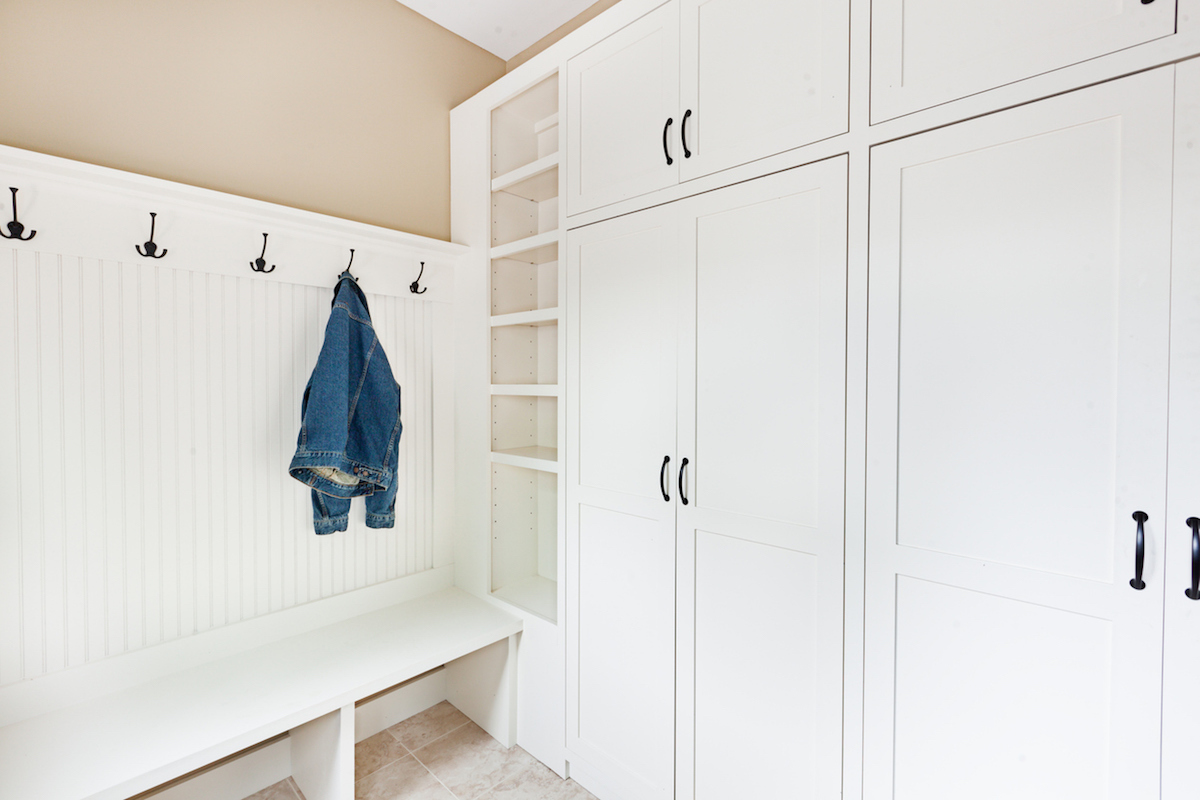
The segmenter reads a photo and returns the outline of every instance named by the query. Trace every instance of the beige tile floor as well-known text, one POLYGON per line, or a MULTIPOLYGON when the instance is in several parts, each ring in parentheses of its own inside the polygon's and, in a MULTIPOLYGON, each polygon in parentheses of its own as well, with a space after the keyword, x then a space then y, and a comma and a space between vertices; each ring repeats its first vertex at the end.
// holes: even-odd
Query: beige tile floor
MULTIPOLYGON (((357 744, 355 755, 355 800, 597 800, 594 796, 569 779, 565 781, 520 748, 506 749, 448 702, 443 702, 357 744)), ((302 795, 290 778, 256 793, 245 800, 304 800, 302 795)))

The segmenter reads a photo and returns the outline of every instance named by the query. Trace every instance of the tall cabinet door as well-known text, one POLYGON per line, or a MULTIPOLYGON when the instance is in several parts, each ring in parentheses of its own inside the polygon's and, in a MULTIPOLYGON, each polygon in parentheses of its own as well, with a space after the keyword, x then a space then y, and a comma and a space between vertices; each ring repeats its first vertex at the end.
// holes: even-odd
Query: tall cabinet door
POLYGON ((1154 797, 1158 796, 1165 531, 1177 523, 1165 515, 1170 267, 1173 71, 1168 67, 880 146, 872 154, 869 302, 864 786, 867 797, 900 799, 1154 797), (1143 590, 1133 588, 1138 540, 1144 542, 1143 590), (1139 538, 1136 512, 1149 515, 1139 538))
POLYGON ((845 132, 848 128, 849 10, 848 0, 681 0, 681 84, 683 121, 680 130, 683 158, 679 167, 683 181, 705 175, 845 132))
POLYGON ((674 301, 678 291, 678 236, 671 206, 592 226, 568 233, 568 320, 567 575, 567 747, 634 799, 657 800, 672 799, 674 783, 675 495, 670 481, 675 466, 676 332, 674 301))
POLYGON ((1200 774, 1196 767, 1196 755, 1200 750, 1200 684, 1195 677, 1200 660, 1200 601, 1185 593, 1192 588, 1193 560, 1200 549, 1200 531, 1188 526, 1188 519, 1200 518, 1200 58, 1177 66, 1174 235, 1172 276, 1170 465, 1168 490, 1165 645, 1163 720, 1162 800, 1191 800, 1200 795, 1200 774))
POLYGON ((567 136, 567 214, 575 214, 678 183, 681 151, 679 140, 679 0, 671 0, 571 59, 567 65, 567 136))
POLYGON ((1176 0, 970 0, 873 0, 871 7, 871 93, 872 121, 877 122, 1170 35, 1175 31, 1176 0))
POLYGON ((679 496, 678 798, 710 800, 744 797, 814 800, 840 798, 842 729, 846 250, 846 158, 837 158, 700 196, 684 203, 682 253, 687 266, 680 340, 679 456, 690 461, 674 475, 679 496))

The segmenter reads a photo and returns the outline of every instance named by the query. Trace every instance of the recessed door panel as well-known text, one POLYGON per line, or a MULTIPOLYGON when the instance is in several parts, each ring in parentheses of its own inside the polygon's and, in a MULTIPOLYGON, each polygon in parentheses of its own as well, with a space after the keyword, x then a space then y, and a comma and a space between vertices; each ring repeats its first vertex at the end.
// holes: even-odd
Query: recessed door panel
MULTIPOLYGON (((1118 217, 1121 201, 1121 119, 1113 117, 905 167, 901 174, 902 239, 900 279, 900 364, 897 540, 900 544, 1107 582, 1112 579, 1116 469, 1121 265, 1118 217)), ((1134 370, 1143 359, 1156 360, 1156 340, 1142 335, 1124 348, 1134 370)), ((1140 263, 1125 264, 1127 284, 1139 282, 1140 263)))
POLYGON ((578 466, 579 485, 653 499, 661 496, 659 477, 664 456, 673 456, 675 335, 671 310, 671 250, 676 241, 662 214, 656 219, 641 219, 571 236, 572 252, 571 278, 577 283, 578 308, 576 316, 579 444, 571 456, 578 466))
POLYGON ((953 0, 876 0, 872 5, 872 121, 877 122, 1099 56, 1174 33, 1176 5, 1172 0, 976 0, 966 3, 953 0))
POLYGON ((818 797, 817 762, 821 739, 839 726, 840 695, 826 690, 830 676, 819 643, 834 645, 821 635, 828 625, 823 616, 833 612, 821 602, 821 572, 817 556, 705 532, 696 532, 695 565, 696 626, 695 685, 695 797, 699 800, 723 800, 734 797, 783 797, 801 800, 818 797))
POLYGON ((697 465, 694 499, 699 507, 767 518, 814 528, 817 523, 821 373, 822 238, 821 191, 816 189, 704 215, 696 219, 696 414, 698 435, 694 460, 697 465))
POLYGON ((646 789, 645 797, 670 797, 673 781, 674 717, 674 585, 675 539, 673 530, 663 529, 658 520, 582 504, 578 509, 578 570, 574 591, 578 603, 573 621, 577 627, 576 720, 569 734, 576 748, 602 763, 607 760, 618 764, 646 789))
POLYGON ((902 800, 973 797, 1008 798, 1031 797, 1079 800, 1108 797, 1110 759, 1119 757, 1109 746, 1110 698, 1114 690, 1112 621, 902 576, 896 586, 895 799, 902 800))
POLYGON ((1170 246, 1172 73, 1158 70, 879 146, 872 151, 868 353, 866 633, 864 788, 874 798, 956 797, 969 784, 982 797, 1157 797, 1159 777, 1168 366, 1171 277, 1170 246), (1135 588, 1139 510, 1149 516, 1142 529, 1142 588, 1135 588))

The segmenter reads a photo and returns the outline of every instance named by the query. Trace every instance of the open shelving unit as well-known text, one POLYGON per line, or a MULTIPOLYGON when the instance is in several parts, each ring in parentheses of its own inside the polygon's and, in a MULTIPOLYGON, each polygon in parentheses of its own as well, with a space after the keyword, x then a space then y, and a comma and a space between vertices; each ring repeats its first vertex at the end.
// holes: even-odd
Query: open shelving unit
POLYGON ((557 574, 562 471, 558 443, 565 408, 560 402, 564 366, 565 328, 561 319, 563 281, 559 262, 560 244, 559 80, 556 73, 499 105, 491 111, 491 267, 490 280, 491 322, 491 511, 490 594, 494 597, 556 624, 558 616, 557 574))

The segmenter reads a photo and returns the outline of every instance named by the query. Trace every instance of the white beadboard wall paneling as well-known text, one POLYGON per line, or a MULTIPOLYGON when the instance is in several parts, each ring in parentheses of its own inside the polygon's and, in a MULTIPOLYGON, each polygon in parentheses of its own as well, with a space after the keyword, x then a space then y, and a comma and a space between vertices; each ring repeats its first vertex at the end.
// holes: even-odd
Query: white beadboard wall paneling
POLYGON ((0 241, 0 452, 0 509, 0 687, 10 687, 105 659, 449 565, 453 523, 436 512, 453 508, 453 486, 434 474, 453 474, 453 429, 434 410, 453 407, 451 306, 459 246, 207 191, 0 147, 0 184, 19 186, 20 215, 39 233, 31 242, 0 241), (349 247, 357 249, 353 269, 368 297, 375 327, 403 394, 396 528, 366 529, 362 501, 354 502, 349 532, 317 537, 312 530, 310 492, 285 471, 297 442, 302 394, 321 347, 335 278, 349 260, 349 247), (147 239, 150 210, 159 213, 155 241, 170 251, 161 261, 139 257, 132 246, 147 239), (264 229, 270 232, 267 259, 279 266, 269 275, 249 270, 264 229), (407 291, 423 260, 425 295, 407 291))

